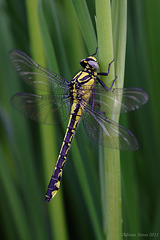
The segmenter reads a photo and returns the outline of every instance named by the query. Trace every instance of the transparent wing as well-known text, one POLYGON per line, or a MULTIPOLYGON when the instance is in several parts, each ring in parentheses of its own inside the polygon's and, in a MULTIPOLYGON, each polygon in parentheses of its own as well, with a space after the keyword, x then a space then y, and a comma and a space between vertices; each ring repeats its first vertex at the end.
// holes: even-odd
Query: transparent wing
POLYGON ((47 124, 52 124, 60 121, 60 117, 61 119, 65 119, 68 117, 70 109, 70 102, 69 98, 62 98, 64 97, 60 95, 54 96, 56 95, 38 95, 30 93, 17 93, 11 98, 11 102, 15 109, 16 109, 23 114, 31 119, 40 123, 47 124))
POLYGON ((9 54, 9 56, 13 66, 21 78, 29 85, 43 91, 44 92, 52 92, 62 94, 60 93, 64 90, 62 89, 68 89, 68 81, 63 78, 59 75, 48 69, 44 67, 43 67, 35 62, 29 57, 26 54, 19 50, 15 49, 13 49, 9 54))
POLYGON ((138 143, 134 135, 127 129, 108 118, 103 116, 105 115, 104 114, 93 111, 89 105, 87 105, 84 112, 82 116, 82 120, 85 131, 88 136, 94 141, 108 148, 124 150, 129 151, 133 151, 138 149, 138 143))
POLYGON ((95 88, 89 101, 89 105, 91 106, 93 110, 98 112, 102 111, 106 113, 107 114, 112 113, 114 110, 114 113, 120 113, 118 112, 124 113, 138 109, 148 101, 148 96, 146 92, 139 88, 133 88, 113 89, 110 91, 106 91, 102 86, 95 88))

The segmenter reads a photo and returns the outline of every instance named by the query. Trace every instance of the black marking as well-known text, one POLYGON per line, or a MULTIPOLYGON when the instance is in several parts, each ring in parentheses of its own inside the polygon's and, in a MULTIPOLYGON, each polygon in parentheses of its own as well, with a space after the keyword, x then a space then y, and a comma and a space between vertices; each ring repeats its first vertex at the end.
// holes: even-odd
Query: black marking
MULTIPOLYGON (((62 177, 62 168, 59 168, 57 167, 54 172, 54 178, 57 182, 57 178, 59 182, 60 181, 62 177)), ((52 179, 53 179, 53 178, 52 177, 52 179)), ((53 190, 53 189, 52 188, 52 190, 53 190)))
POLYGON ((71 143, 73 132, 69 131, 70 129, 68 131, 65 139, 64 142, 69 143, 71 143))
MULTIPOLYGON (((87 75, 82 78, 77 80, 83 81, 83 84, 87 82, 87 81, 84 80, 88 80, 88 82, 91 78, 91 76, 89 75, 87 75)), ((89 71, 86 72, 89 73, 89 71)))

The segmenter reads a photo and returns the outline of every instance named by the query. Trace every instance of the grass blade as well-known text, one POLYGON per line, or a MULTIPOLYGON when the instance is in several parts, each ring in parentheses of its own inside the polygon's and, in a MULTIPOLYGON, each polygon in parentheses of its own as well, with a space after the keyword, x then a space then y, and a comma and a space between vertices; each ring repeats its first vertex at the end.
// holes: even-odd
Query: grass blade
MULTIPOLYGON (((37 5, 38 1, 36 2, 30 2, 26 1, 28 13, 28 20, 31 24, 29 29, 31 38, 31 43, 33 56, 38 59, 39 62, 43 65, 45 65, 44 48, 45 46, 45 51, 47 54, 47 58, 49 65, 54 64, 55 70, 57 70, 57 65, 54 52, 48 31, 43 11, 42 1, 40 0, 38 6, 37 10, 37 5), (38 12, 39 14, 40 26, 38 20, 38 12), (34 18, 34 26, 32 22, 34 18), (41 32, 39 31, 41 26, 41 32), (43 44, 44 41, 44 46, 43 44)), ((42 148, 42 154, 44 161, 45 170, 46 186, 47 186, 51 176, 52 172, 50 170, 51 166, 55 166, 58 154, 55 147, 56 145, 55 136, 54 138, 55 132, 54 127, 48 126, 40 125, 41 140, 42 148)), ((55 203, 48 206, 49 210, 52 227, 53 234, 56 239, 67 239, 66 227, 65 225, 62 195, 60 193, 56 199, 55 203), (61 231, 59 231, 59 225, 61 225, 61 231)))
POLYGON ((82 31, 83 37, 84 37, 87 48, 89 51, 89 53, 93 53, 95 50, 97 46, 97 42, 95 32, 91 19, 86 2, 85 0, 78 1, 74 0, 72 0, 79 23, 82 31))

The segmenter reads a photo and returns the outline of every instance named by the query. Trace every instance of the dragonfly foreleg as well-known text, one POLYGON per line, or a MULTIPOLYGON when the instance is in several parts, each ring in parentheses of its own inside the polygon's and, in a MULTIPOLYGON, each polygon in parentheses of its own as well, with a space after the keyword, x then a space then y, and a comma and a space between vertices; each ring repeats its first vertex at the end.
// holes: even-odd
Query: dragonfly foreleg
POLYGON ((108 72, 106 73, 103 72, 97 73, 97 75, 108 76, 110 71, 111 64, 113 63, 115 59, 114 59, 109 63, 108 68, 108 72))
POLYGON ((116 79, 117 79, 117 75, 114 80, 113 80, 111 85, 110 88, 107 87, 103 81, 101 81, 101 79, 97 77, 97 79, 102 86, 103 86, 106 91, 110 91, 112 88, 114 84, 116 79))

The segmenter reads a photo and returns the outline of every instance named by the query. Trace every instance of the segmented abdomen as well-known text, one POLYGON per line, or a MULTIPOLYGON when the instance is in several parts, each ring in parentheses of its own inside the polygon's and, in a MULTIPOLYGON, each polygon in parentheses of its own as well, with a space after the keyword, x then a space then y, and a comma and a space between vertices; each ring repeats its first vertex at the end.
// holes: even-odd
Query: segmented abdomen
POLYGON ((68 152, 71 144, 71 142, 75 133, 75 131, 78 125, 82 112, 81 108, 79 103, 75 104, 73 104, 72 107, 71 111, 70 118, 66 132, 62 146, 60 152, 55 169, 49 184, 48 187, 47 194, 46 192, 46 197, 45 201, 49 203, 50 199, 54 197, 58 190, 60 186, 60 181, 62 177, 62 172, 66 161, 67 155, 68 152))

